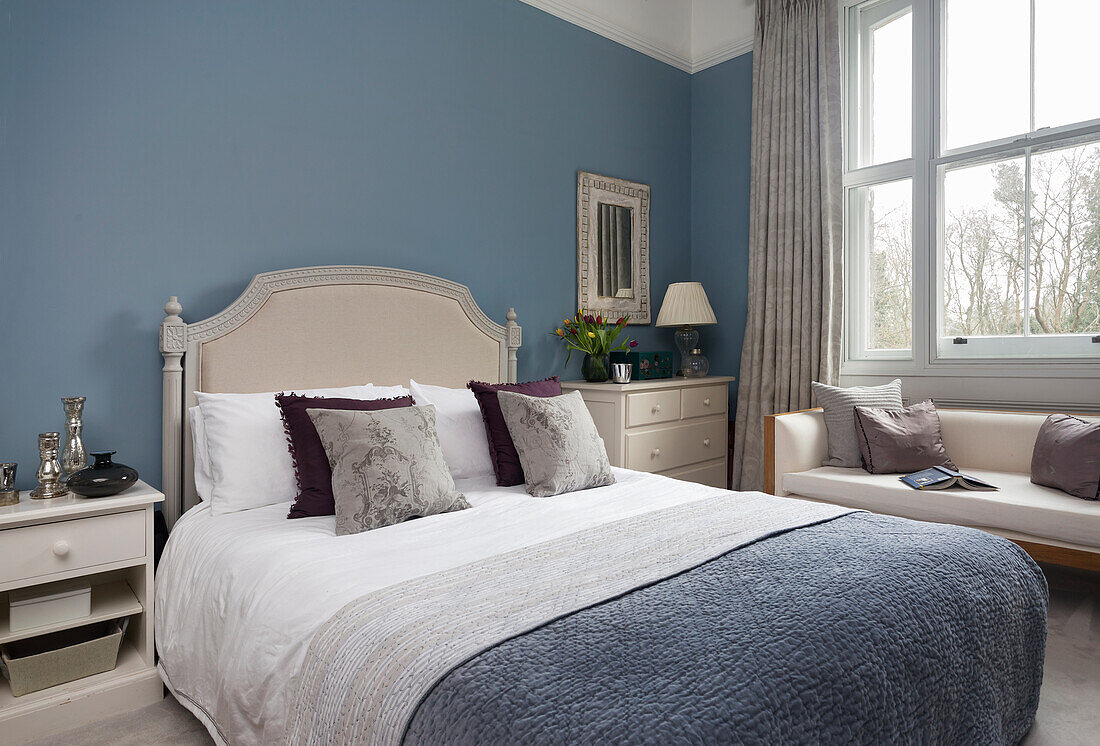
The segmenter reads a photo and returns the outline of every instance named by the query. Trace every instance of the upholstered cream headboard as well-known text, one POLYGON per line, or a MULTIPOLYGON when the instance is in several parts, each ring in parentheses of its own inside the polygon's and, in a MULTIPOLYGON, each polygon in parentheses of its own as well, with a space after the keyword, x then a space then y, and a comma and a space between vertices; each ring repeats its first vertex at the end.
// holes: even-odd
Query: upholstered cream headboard
POLYGON ((514 309, 509 309, 506 326, 495 323, 477 306, 467 286, 413 271, 365 266, 325 266, 257 274, 239 298, 221 312, 205 320, 188 324, 181 319, 182 307, 174 296, 167 302, 159 339, 163 357, 163 449, 162 488, 166 496, 164 510, 169 526, 198 500, 194 485, 192 443, 186 409, 196 404, 195 392, 244 393, 341 386, 366 383, 407 385, 409 379, 461 388, 471 379, 514 382, 521 335, 514 309))

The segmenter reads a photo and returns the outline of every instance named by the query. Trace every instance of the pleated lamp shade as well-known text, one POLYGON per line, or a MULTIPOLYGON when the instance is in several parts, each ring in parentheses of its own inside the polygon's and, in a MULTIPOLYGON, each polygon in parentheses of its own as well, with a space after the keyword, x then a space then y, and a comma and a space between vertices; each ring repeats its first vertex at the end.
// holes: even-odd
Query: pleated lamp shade
POLYGON ((667 289, 655 325, 660 327, 689 325, 693 326, 714 324, 718 322, 702 285, 698 282, 671 283, 667 289))

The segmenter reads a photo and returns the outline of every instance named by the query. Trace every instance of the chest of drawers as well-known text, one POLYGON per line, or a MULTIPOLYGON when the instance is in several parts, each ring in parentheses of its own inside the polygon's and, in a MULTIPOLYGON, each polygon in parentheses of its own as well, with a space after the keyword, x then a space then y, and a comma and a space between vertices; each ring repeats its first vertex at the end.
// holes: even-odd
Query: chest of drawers
POLYGON ((562 382, 563 391, 579 390, 604 441, 611 465, 660 474, 719 487, 726 487, 728 440, 728 385, 735 378, 718 376, 699 378, 676 378, 618 384, 577 381, 562 382))

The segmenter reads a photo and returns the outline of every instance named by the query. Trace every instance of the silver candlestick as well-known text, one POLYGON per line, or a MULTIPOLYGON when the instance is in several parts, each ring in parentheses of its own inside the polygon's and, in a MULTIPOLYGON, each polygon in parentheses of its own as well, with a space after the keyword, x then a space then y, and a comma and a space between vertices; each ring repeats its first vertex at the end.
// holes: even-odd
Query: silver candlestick
POLYGON ((61 465, 58 459, 60 436, 58 432, 39 433, 40 465, 35 474, 39 484, 30 494, 31 499, 47 499, 59 497, 68 494, 68 488, 60 481, 63 474, 61 465))
POLYGON ((0 506, 18 505, 20 493, 15 487, 17 463, 0 463, 0 506))
POLYGON ((61 460, 61 464, 66 476, 63 479, 87 466, 87 453, 82 438, 82 414, 86 397, 81 396, 77 397, 63 397, 62 401, 66 417, 67 439, 61 460))

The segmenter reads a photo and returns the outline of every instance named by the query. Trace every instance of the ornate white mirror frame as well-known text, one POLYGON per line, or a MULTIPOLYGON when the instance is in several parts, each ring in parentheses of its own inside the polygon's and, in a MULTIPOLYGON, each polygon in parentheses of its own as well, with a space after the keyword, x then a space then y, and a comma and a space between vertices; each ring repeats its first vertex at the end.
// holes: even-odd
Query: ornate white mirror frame
POLYGON ((578 307, 613 318, 626 316, 629 324, 650 324, 650 303, 649 230, 650 189, 648 185, 581 171, 577 180, 578 276, 578 307), (601 251, 599 217, 601 205, 625 208, 630 211, 630 270, 631 282, 628 295, 621 292, 609 295, 600 295, 600 272, 610 272, 609 268, 601 265, 601 251))

